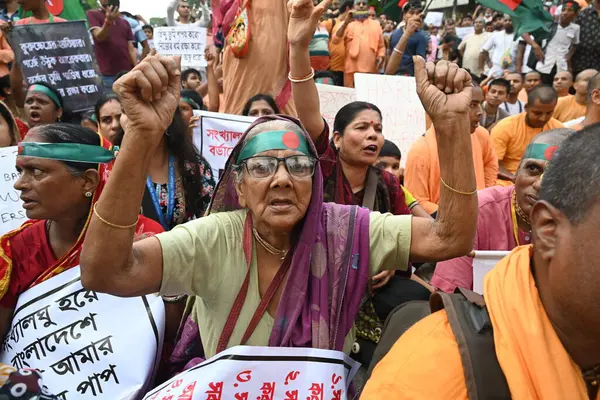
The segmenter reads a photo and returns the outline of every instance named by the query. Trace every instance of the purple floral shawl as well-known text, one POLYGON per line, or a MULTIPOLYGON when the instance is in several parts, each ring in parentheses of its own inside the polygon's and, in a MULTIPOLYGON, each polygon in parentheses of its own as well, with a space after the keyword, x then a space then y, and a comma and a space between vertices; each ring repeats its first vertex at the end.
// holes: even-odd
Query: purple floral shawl
MULTIPOLYGON (((342 350, 346 336, 352 327, 369 280, 369 210, 356 206, 348 206, 331 203, 323 203, 323 183, 318 162, 313 180, 312 198, 299 232, 289 274, 282 293, 273 329, 269 341, 269 346, 282 347, 308 347, 326 349, 342 350)), ((242 137, 228 159, 225 172, 215 191, 208 213, 230 211, 240 209, 233 181, 233 167, 248 131, 258 124, 273 120, 291 121, 301 127, 315 157, 317 152, 310 138, 298 120, 287 116, 267 116, 255 121, 242 137)), ((198 327, 192 312, 180 330, 180 338, 169 361, 174 371, 188 368, 201 362, 201 346, 198 327)), ((193 308, 188 303, 188 312, 193 308)))

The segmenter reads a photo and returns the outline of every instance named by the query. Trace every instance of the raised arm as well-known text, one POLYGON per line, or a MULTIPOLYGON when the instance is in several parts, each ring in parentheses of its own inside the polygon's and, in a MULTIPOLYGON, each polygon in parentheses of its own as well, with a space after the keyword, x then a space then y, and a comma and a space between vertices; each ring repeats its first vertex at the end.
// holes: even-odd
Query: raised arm
POLYGON ((177 25, 174 17, 175 10, 179 4, 179 0, 171 0, 169 4, 166 11, 166 21, 168 26, 175 26, 177 25))
MULTIPOLYGON (((311 66, 308 46, 317 27, 320 17, 329 6, 332 0, 323 0, 317 7, 313 6, 312 0, 295 0, 291 6, 291 12, 288 30, 288 40, 290 44, 290 76, 296 80, 303 80, 311 75, 311 66)), ((317 88, 313 78, 300 82, 292 82, 292 93, 299 119, 305 127, 315 143, 325 128, 324 121, 321 115, 319 98, 317 88)))
POLYGON ((407 46, 409 40, 412 36, 422 24, 421 16, 420 14, 411 18, 408 22, 406 26, 403 34, 398 42, 391 52, 385 71, 385 75, 395 75, 401 63, 403 55, 407 46))
POLYGON ((220 107, 220 93, 217 77, 216 79, 215 68, 216 57, 211 48, 207 48, 205 51, 205 57, 207 61, 207 66, 206 71, 208 87, 208 98, 207 111, 218 112, 220 107))
POLYGON ((471 99, 472 82, 469 73, 454 64, 442 60, 436 64, 427 63, 420 57, 415 57, 415 76, 418 94, 427 114, 431 116, 435 129, 438 148, 438 156, 441 174, 440 195, 436 221, 422 218, 413 218, 410 259, 416 261, 438 261, 468 254, 471 250, 477 222, 477 206, 476 185, 472 154, 468 110, 471 99))
POLYGON ((148 166, 156 148, 172 119, 178 103, 180 84, 180 59, 150 55, 114 84, 114 90, 118 94, 128 121, 124 127, 126 133, 110 178, 97 203, 85 240, 80 260, 82 283, 85 288, 120 296, 134 296, 158 292, 162 278, 162 250, 157 238, 149 238, 133 243, 134 223, 137 219, 145 187, 148 166))
POLYGON ((116 20, 120 17, 119 8, 112 6, 106 10, 106 16, 104 22, 101 27, 97 26, 92 26, 90 30, 95 40, 99 42, 103 42, 109 38, 114 24, 116 20))

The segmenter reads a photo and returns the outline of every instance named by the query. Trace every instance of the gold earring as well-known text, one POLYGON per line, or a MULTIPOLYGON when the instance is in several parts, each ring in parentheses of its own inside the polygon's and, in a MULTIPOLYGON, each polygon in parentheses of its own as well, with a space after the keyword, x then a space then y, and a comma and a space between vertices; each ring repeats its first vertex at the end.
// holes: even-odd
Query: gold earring
POLYGON ((92 192, 89 192, 89 191, 85 193, 85 197, 89 198, 92 197, 92 192))

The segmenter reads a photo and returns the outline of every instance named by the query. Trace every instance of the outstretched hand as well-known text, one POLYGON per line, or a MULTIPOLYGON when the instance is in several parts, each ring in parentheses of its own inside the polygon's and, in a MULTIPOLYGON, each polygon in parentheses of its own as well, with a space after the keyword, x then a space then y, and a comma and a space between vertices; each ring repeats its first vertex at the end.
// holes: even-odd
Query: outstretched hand
POLYGON ((133 130, 140 131, 149 139, 158 142, 170 124, 179 102, 181 69, 180 64, 180 57, 168 57, 151 54, 144 59, 128 73, 115 82, 113 89, 120 99, 124 112, 128 118, 127 126, 124 127, 126 132, 133 130))
POLYGON ((289 0, 287 4, 290 15, 288 30, 288 40, 291 45, 297 45, 308 46, 316 30, 321 17, 331 4, 332 0, 324 0, 315 7, 312 0, 289 0))
POLYGON ((469 73, 465 70, 460 68, 455 64, 442 60, 435 64, 431 62, 426 63, 422 57, 418 56, 413 57, 415 68, 415 77, 418 95, 427 113, 433 121, 440 121, 449 117, 461 115, 461 116, 467 116, 471 100, 473 85, 469 73))

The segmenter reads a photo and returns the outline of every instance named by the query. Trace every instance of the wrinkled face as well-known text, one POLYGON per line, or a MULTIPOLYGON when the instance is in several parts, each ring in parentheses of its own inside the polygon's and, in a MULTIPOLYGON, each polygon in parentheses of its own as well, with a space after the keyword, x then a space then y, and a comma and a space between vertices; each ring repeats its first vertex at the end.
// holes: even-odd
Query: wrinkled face
POLYGON ((571 76, 567 71, 561 71, 555 75, 553 82, 553 87, 558 93, 567 92, 573 83, 571 76))
POLYGON ((377 160, 379 153, 384 143, 384 138, 382 132, 382 123, 380 115, 376 111, 367 109, 358 113, 354 119, 345 129, 342 136, 339 132, 334 132, 334 142, 339 151, 340 158, 348 164, 364 166, 368 166, 374 164, 377 160))
MULTIPOLYGON (((94 191, 98 183, 98 173, 94 170, 88 170, 83 177, 74 177, 67 169, 64 163, 60 161, 30 157, 18 156, 16 162, 16 168, 20 176, 14 185, 15 189, 21 191, 21 198, 24 202, 23 207, 28 218, 42 220, 48 219, 55 220, 70 214, 76 213, 82 210, 88 209, 91 199, 84 196, 87 191, 94 191)), ((23 142, 43 142, 44 140, 33 130, 28 133, 23 142)))
POLYGON ((111 100, 103 105, 100 109, 98 118, 99 120, 99 133, 113 144, 117 144, 118 138, 121 134, 122 130, 120 122, 122 111, 121 103, 116 100, 111 100))
POLYGON ((547 104, 541 103, 537 98, 532 105, 528 103, 525 107, 527 112, 526 121, 529 126, 535 128, 542 128, 552 117, 557 101, 547 104))
POLYGON ((185 125, 187 127, 189 127, 190 123, 190 119, 192 118, 193 114, 193 109, 191 105, 181 99, 180 98, 179 105, 179 109, 185 125))
POLYGON ((519 169, 516 175, 515 186, 517 201, 519 205, 526 215, 530 215, 533 206, 537 201, 539 197, 539 192, 541 184, 541 176, 544 172, 547 162, 541 160, 529 158, 522 161, 519 169))
POLYGON ((489 89, 487 94, 486 99, 489 104, 493 106, 498 106, 504 102, 507 98, 508 93, 506 87, 501 85, 492 85, 489 89))
POLYGON ((525 77, 524 85, 525 91, 529 92, 539 85, 540 85, 541 81, 541 76, 537 73, 528 73, 525 77))
POLYGON ((472 89, 472 97, 469 110, 469 115, 471 127, 471 134, 475 131, 479 125, 479 122, 483 113, 482 105, 483 101, 483 92, 481 88, 477 87, 472 89))
POLYGON ((179 5, 177 10, 179 15, 184 17, 188 17, 190 14, 190 5, 185 1, 180 1, 179 5))
POLYGON ((513 73, 515 74, 509 74, 506 79, 510 82, 511 86, 511 94, 518 94, 521 90, 523 86, 523 80, 521 75, 519 74, 513 73))
POLYGON ((12 145, 15 145, 17 143, 13 143, 13 137, 11 128, 4 117, 0 114, 0 148, 3 147, 8 147, 12 145))
POLYGON ((24 106, 26 121, 30 128, 34 127, 41 124, 54 123, 62 116, 63 108, 57 108, 56 104, 46 95, 38 92, 28 92, 26 97, 24 106))
POLYGON ((259 100, 252 102, 247 116, 255 117, 259 117, 276 114, 275 112, 268 102, 264 100, 259 100))
POLYGON ((146 34, 148 40, 153 40, 153 31, 150 29, 144 29, 144 33, 146 34))
POLYGON ((200 77, 195 73, 190 73, 187 77, 187 78, 183 83, 183 88, 186 89, 195 90, 200 86, 202 82, 200 77))
POLYGON ((397 177, 399 180, 402 177, 400 163, 400 159, 392 156, 386 156, 384 157, 379 157, 375 165, 376 167, 386 171, 397 177))
MULTIPOLYGON (((255 225, 279 232, 291 232, 295 225, 303 219, 309 206, 312 193, 312 176, 303 178, 291 176, 283 163, 279 163, 278 169, 272 177, 263 179, 252 178, 244 166, 242 181, 235 186, 238 193, 240 205, 249 209, 252 213, 255 225)), ((256 154, 256 156, 269 156, 283 158, 295 155, 302 155, 303 153, 293 150, 270 150, 256 154)))
POLYGON ((354 5, 354 10, 359 11, 367 11, 368 7, 368 2, 365 0, 358 0, 354 5))

